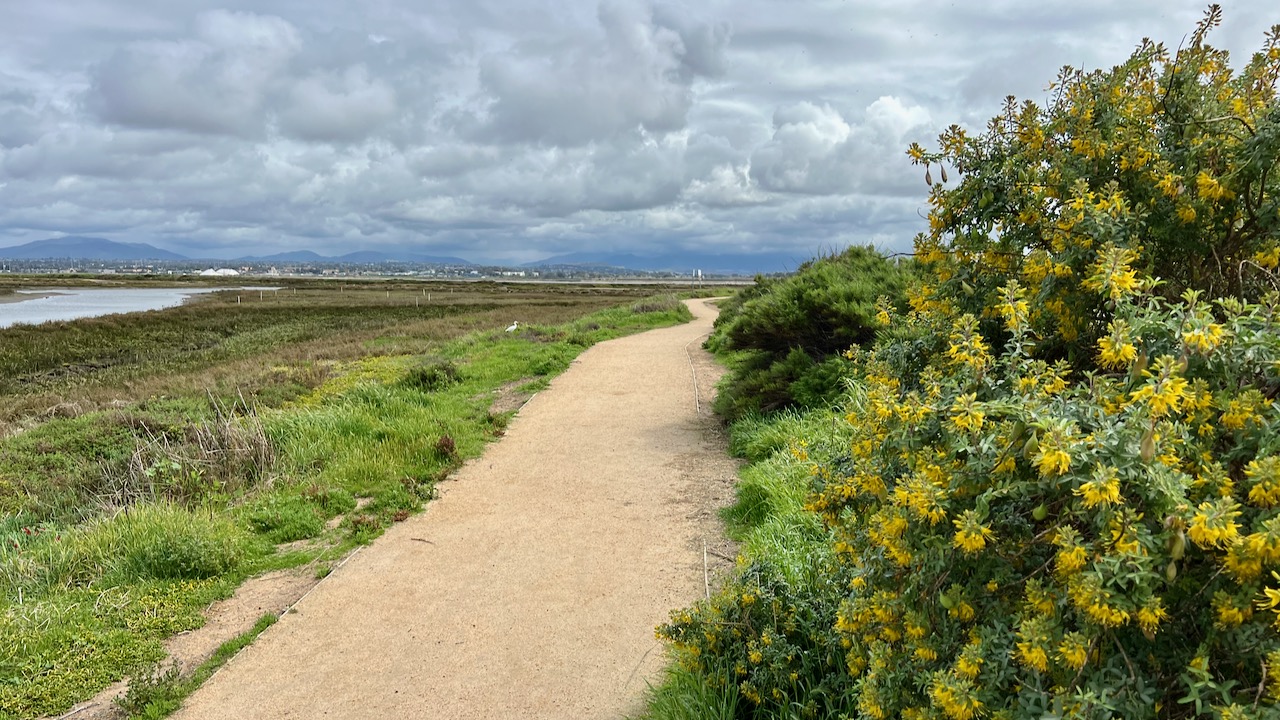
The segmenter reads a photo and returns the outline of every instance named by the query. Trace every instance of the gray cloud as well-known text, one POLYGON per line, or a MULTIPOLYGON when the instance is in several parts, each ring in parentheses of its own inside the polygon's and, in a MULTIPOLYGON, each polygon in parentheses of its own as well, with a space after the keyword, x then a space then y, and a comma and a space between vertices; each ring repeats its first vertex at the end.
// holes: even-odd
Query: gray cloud
POLYGON ((300 80, 286 92, 287 99, 280 109, 278 119, 284 133, 306 140, 325 141, 351 141, 365 137, 395 115, 397 110, 396 92, 389 84, 379 78, 371 78, 363 65, 356 65, 341 73, 313 73, 300 80))
POLYGON ((671 12, 656 13, 651 7, 608 1, 600 6, 595 37, 564 36, 555 40, 519 44, 508 51, 485 56, 480 67, 481 82, 492 99, 483 121, 482 135, 508 141, 576 145, 631 132, 637 128, 660 133, 682 129, 694 98, 692 84, 696 78, 723 72, 722 53, 728 39, 728 27, 671 22, 671 12))
MULTIPOLYGON (((921 227, 926 188, 903 154, 909 141, 928 141, 953 121, 981 127, 1007 93, 1040 100, 1060 65, 1109 66, 1122 60, 1144 35, 1176 46, 1205 8, 1199 0, 943 3, 927 0, 868 0, 852 3, 711 0, 696 4, 639 0, 443 0, 431 3, 389 0, 363 5, 294 0, 64 0, 14 4, 0 34, 0 245, 67 232, 149 241, 186 252, 230 255, 307 247, 323 252, 408 245, 483 259, 522 261, 588 246, 655 252, 664 249, 808 254, 859 241, 903 251, 921 227)), ((1262 0, 1235 2, 1213 38, 1244 61, 1280 13, 1262 0)))
POLYGON ((279 17, 216 10, 201 14, 196 20, 194 39, 134 43, 116 52, 95 70, 89 102, 103 120, 128 127, 190 130, 195 132, 252 135, 259 134, 265 121, 267 100, 301 42, 295 26, 279 17))

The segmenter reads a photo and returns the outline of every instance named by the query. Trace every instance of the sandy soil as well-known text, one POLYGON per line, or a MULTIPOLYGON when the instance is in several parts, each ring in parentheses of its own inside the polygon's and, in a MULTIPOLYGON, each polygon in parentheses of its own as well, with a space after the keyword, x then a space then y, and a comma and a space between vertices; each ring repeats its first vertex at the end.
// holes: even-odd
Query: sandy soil
POLYGON ((63 294, 55 292, 43 292, 39 293, 17 293, 0 295, 0 304, 10 304, 45 298, 63 294))
POLYGON ((720 535, 715 509, 729 502, 736 468, 706 404, 720 370, 699 347, 716 311, 703 301, 691 301, 695 322, 596 345, 521 410, 503 439, 458 472, 424 513, 396 526, 330 576, 189 699, 179 718, 614 718, 640 710, 645 687, 665 661, 653 630, 671 611, 704 595, 708 578, 732 551, 720 535))

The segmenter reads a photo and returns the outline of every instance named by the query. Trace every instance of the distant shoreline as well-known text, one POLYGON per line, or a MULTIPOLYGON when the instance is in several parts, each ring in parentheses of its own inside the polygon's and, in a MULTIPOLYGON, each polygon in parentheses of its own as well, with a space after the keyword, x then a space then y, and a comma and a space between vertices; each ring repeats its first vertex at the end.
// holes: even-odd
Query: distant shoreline
POLYGON ((0 295, 0 304, 12 304, 60 295, 65 293, 51 292, 15 292, 11 294, 6 294, 0 295))

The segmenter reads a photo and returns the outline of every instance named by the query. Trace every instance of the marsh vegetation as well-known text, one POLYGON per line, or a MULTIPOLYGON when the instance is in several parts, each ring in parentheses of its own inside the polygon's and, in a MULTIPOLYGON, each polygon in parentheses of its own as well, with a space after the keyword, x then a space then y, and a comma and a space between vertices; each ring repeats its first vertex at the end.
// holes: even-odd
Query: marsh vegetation
POLYGON ((63 710, 124 675, 145 671, 162 658, 164 637, 202 624, 201 610, 249 577, 271 569, 312 565, 319 575, 345 554, 420 508, 439 480, 501 433, 522 399, 535 392, 585 348, 605 338, 688 319, 688 311, 670 294, 654 296, 655 287, 630 287, 313 281, 288 284, 277 292, 218 292, 169 310, 0 330, 0 688, 0 717, 34 717, 63 710), (502 332, 513 318, 521 321, 518 332, 502 332))

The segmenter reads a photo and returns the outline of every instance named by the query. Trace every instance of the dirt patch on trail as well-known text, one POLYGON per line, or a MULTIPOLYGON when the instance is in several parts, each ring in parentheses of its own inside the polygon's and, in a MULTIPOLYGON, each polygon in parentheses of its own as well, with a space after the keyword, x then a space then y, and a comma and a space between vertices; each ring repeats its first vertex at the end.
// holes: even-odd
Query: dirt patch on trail
MULTIPOLYGON (((187 675, 212 656, 221 645, 252 629, 256 622, 265 614, 282 615, 318 583, 314 568, 303 567, 290 570, 275 571, 248 580, 238 588, 233 597, 213 603, 205 612, 206 622, 202 627, 173 636, 164 644, 169 658, 162 664, 163 668, 176 666, 183 675, 187 675)), ((113 701, 128 691, 128 680, 110 686, 91 699, 79 704, 58 717, 79 720, 119 720, 127 716, 113 701)))
POLYGON ((189 699, 178 719, 322 718, 619 718, 641 711, 646 683, 657 681, 666 658, 653 632, 673 611, 704 597, 718 572, 730 564, 734 549, 723 539, 715 511, 730 500, 737 468, 707 404, 720 371, 700 347, 716 312, 704 301, 688 301, 696 319, 691 323, 610 341, 592 347, 518 412, 501 439, 439 486, 440 494, 424 512, 396 525, 329 577, 189 699))
POLYGON ((534 378, 524 378, 519 380, 504 384, 489 394, 492 399, 489 410, 490 416, 496 416, 518 410, 536 393, 520 391, 536 379, 534 378))

